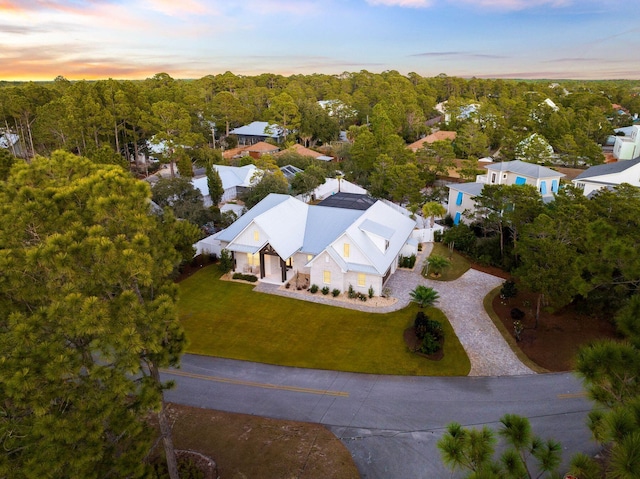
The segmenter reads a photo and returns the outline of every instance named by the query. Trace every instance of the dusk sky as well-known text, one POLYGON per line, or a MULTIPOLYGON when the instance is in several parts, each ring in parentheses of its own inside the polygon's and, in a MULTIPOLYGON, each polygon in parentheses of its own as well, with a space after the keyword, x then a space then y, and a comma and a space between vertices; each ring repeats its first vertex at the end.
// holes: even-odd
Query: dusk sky
POLYGON ((0 0, 0 80, 52 80, 59 74, 71 80, 104 78, 143 79, 163 71, 175 78, 196 78, 230 71, 241 76, 268 72, 283 74, 338 73, 365 70, 377 73, 387 70, 431 76, 442 74, 466 77, 611 79, 616 78, 640 79, 640 0, 221 0, 0 0))

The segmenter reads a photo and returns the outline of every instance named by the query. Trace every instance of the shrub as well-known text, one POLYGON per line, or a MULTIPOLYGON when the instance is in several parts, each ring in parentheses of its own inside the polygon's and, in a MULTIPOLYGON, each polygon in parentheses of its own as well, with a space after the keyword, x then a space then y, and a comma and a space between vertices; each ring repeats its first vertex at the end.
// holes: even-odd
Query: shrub
POLYGON ((416 315, 414 322, 415 333, 418 339, 424 339, 426 335, 430 334, 434 336, 438 342, 443 336, 443 331, 442 324, 438 321, 430 319, 424 312, 420 311, 416 315))
POLYGON ((513 308, 510 313, 511 318, 515 321, 519 321, 523 319, 525 316, 525 312, 521 310, 518 308, 513 308))
POLYGON ((220 268, 223 274, 227 273, 232 269, 233 265, 233 260, 229 251, 225 249, 224 248, 221 252, 220 259, 220 268))
POLYGON ((350 283, 348 290, 348 298, 353 299, 357 298, 356 297, 356 293, 352 285, 350 283))
POLYGON ((503 283, 500 293, 501 298, 508 299, 516 296, 518 291, 514 281, 508 280, 503 283))
POLYGON ((309 291, 313 294, 315 294, 319 289, 318 285, 314 284, 309 288, 309 291))
POLYGON ((442 242, 443 234, 444 233, 440 230, 435 230, 433 234, 433 238, 434 242, 442 242))
POLYGON ((405 268, 409 268, 410 269, 414 267, 416 260, 416 256, 417 255, 413 254, 412 255, 407 257, 403 256, 399 256, 399 267, 405 268))
POLYGON ((356 292, 356 297, 362 301, 365 302, 367 301, 367 296, 364 294, 360 292, 358 292, 357 294, 356 292))
POLYGON ((422 243, 418 243, 417 251, 418 250, 420 252, 421 252, 423 248, 422 243))
POLYGON ((374 290, 372 285, 371 285, 368 290, 368 296, 370 299, 373 298, 374 294, 374 290))
POLYGON ((427 331, 427 322, 428 318, 423 311, 419 311, 416 315, 414 322, 415 333, 418 339, 423 339, 427 331))
POLYGON ((420 352, 424 354, 433 354, 440 350, 440 343, 438 338, 434 334, 430 333, 426 333, 422 341, 422 344, 420 348, 420 352))
POLYGON ((331 291, 333 297, 338 297, 336 296, 340 295, 341 291, 338 289, 336 288, 331 291))
POLYGON ((327 295, 328 294, 330 290, 329 287, 326 286, 322 288, 321 291, 323 295, 327 295))
POLYGON ((436 275, 438 275, 445 269, 451 265, 451 262, 445 257, 441 255, 436 254, 432 254, 427 260, 429 270, 436 275))
POLYGON ((232 278, 235 279, 251 282, 256 282, 258 279, 255 275, 245 274, 237 272, 233 274, 232 278))

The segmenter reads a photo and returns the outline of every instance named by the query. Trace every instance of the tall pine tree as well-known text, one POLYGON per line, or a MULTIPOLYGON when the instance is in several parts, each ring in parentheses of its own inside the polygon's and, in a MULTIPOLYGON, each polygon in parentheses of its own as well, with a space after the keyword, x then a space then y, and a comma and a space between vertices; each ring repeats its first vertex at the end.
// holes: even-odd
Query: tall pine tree
POLYGON ((4 451, 0 458, 0 477, 24 478, 41 477, 74 478, 143 477, 146 467, 143 460, 150 447, 151 433, 146 419, 151 411, 157 411, 170 467, 175 471, 175 457, 164 412, 159 368, 177 364, 186 341, 176 315, 177 288, 169 278, 175 267, 192 252, 191 244, 197 232, 189 223, 176 221, 170 213, 162 216, 151 214, 149 185, 136 180, 118 166, 98 165, 68 153, 55 152, 51 159, 37 158, 30 164, 16 165, 6 181, 0 181, 0 440, 4 451))

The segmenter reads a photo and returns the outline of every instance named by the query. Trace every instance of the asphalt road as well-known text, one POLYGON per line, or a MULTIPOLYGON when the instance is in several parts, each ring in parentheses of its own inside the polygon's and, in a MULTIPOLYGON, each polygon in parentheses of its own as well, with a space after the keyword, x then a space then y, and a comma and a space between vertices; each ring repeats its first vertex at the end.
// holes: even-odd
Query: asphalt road
POLYGON ((562 461, 567 465, 571 455, 578 451, 593 453, 597 449, 584 422, 592 404, 584 396, 579 380, 569 373, 502 377, 459 377, 453 378, 385 376, 290 368, 192 355, 184 355, 181 369, 164 372, 162 378, 175 380, 176 387, 165 394, 168 401, 211 409, 323 424, 342 440, 351 453, 362 477, 369 479, 451 477, 442 465, 436 443, 448 423, 455 421, 470 427, 486 425, 496 427, 500 417, 507 413, 515 413, 530 418, 535 433, 544 439, 551 438, 561 441, 565 453, 562 461))

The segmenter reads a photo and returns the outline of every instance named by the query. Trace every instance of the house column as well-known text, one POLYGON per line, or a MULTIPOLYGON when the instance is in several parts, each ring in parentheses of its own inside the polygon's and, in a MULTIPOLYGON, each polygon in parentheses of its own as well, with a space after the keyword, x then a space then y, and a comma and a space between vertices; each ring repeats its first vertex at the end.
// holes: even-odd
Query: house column
POLYGON ((279 257, 281 270, 281 278, 283 283, 286 282, 286 275, 287 277, 286 270, 286 263, 283 259, 279 257))
POLYGON ((260 263, 260 277, 262 280, 265 276, 265 265, 264 263, 265 259, 265 255, 263 251, 260 251, 259 255, 260 263))

